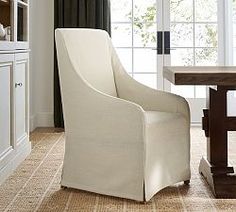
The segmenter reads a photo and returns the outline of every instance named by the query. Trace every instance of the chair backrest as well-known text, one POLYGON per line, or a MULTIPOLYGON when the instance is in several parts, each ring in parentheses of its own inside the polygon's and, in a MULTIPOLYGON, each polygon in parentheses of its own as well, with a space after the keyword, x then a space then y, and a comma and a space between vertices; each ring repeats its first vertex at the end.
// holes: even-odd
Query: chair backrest
POLYGON ((60 32, 63 38, 64 43, 71 61, 75 64, 75 69, 83 79, 93 87, 98 90, 109 95, 117 96, 112 67, 111 60, 111 54, 108 41, 109 36, 106 32, 102 30, 88 29, 60 29, 60 32))

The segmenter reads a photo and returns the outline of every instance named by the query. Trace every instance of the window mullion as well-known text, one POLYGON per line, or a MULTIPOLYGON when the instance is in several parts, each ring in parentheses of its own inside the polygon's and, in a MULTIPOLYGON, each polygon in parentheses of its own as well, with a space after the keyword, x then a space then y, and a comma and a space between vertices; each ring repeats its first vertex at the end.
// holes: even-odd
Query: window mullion
MULTIPOLYGON (((223 33, 222 30, 224 31, 224 37, 221 42, 223 42, 218 46, 224 49, 224 55, 219 55, 222 57, 223 57, 225 65, 233 65, 234 61, 233 60, 233 34, 234 36, 233 27, 233 7, 232 2, 234 0, 229 0, 224 2, 224 11, 220 10, 223 14, 224 12, 224 17, 223 22, 219 22, 224 26, 219 26, 219 35, 222 33, 223 33)), ((221 51, 222 51, 222 49, 218 50, 221 51)))
MULTIPOLYGON (((193 66, 196 66, 196 39, 195 41, 196 37, 196 26, 195 24, 196 20, 196 16, 195 12, 196 14, 195 8, 196 10, 195 5, 195 0, 193 0, 193 66)), ((194 86, 194 98, 196 98, 196 86, 194 86)))
POLYGON ((132 34, 131 32, 132 36, 132 77, 134 77, 134 47, 133 49, 134 45, 134 0, 132 0, 132 24, 131 28, 132 34))

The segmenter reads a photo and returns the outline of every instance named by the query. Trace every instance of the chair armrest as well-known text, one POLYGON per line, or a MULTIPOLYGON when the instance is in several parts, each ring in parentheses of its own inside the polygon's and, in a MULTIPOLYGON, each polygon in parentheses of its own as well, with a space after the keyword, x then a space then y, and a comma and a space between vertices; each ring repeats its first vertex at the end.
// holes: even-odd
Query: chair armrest
POLYGON ((82 139, 86 137, 87 140, 99 142, 126 143, 137 142, 143 145, 144 140, 145 120, 144 111, 142 107, 132 102, 105 94, 95 89, 73 70, 69 75, 70 70, 68 68, 67 71, 62 77, 62 97, 65 116, 65 126, 66 132, 73 131, 72 135, 82 139))
POLYGON ((73 54, 73 52, 69 53, 66 47, 64 39, 60 31, 56 31, 56 35, 58 54, 60 81, 61 87, 66 136, 74 136, 75 143, 78 139, 97 142, 106 140, 112 143, 117 142, 124 142, 128 143, 132 141, 138 142, 139 140, 143 142, 144 140, 144 132, 145 118, 143 109, 137 104, 115 97, 107 95, 97 90, 86 81, 76 67, 80 67, 76 60, 71 60, 72 57, 68 54, 73 54))
POLYGON ((158 111, 169 112, 180 113, 185 116, 187 120, 190 120, 190 113, 189 106, 187 102, 183 97, 170 93, 153 89, 146 86, 138 82, 128 75, 121 63, 113 47, 111 47, 112 55, 112 63, 117 91, 119 97, 126 100, 133 102, 141 106, 144 110, 149 111, 158 111))

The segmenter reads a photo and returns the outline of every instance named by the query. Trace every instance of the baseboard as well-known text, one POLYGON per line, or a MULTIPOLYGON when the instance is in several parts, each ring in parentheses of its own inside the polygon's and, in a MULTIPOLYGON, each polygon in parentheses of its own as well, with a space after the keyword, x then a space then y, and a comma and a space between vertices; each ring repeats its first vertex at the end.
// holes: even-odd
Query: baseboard
POLYGON ((29 128, 30 132, 34 131, 36 128, 36 124, 35 126, 36 121, 36 117, 37 116, 34 115, 30 116, 30 124, 29 128))
POLYGON ((53 113, 45 112, 41 112, 43 113, 38 113, 35 115, 30 116, 30 132, 34 131, 37 127, 53 127, 54 125, 53 117, 53 113))
POLYGON ((37 127, 53 127, 54 125, 53 117, 53 113, 47 112, 43 112, 41 113, 37 113, 37 114, 34 127, 36 128, 37 127))
POLYGON ((192 122, 191 125, 191 127, 202 127, 202 123, 198 122, 192 122))
POLYGON ((13 151, 16 151, 16 155, 14 155, 14 157, 1 169, 0 170, 0 185, 11 175, 20 164, 20 163, 24 161, 26 157, 30 154, 31 150, 31 143, 29 142, 24 142, 26 143, 19 148, 19 149, 13 151))

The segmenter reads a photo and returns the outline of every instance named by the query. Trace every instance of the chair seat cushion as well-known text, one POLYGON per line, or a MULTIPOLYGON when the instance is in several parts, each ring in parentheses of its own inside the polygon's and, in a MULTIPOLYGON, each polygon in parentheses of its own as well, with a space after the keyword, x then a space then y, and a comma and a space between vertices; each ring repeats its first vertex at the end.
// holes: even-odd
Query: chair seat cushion
POLYGON ((155 124, 166 122, 171 122, 176 121, 180 119, 184 119, 183 118, 182 114, 178 113, 161 112, 159 111, 147 111, 145 112, 146 124, 150 125, 155 124))
POLYGON ((156 142, 158 139, 158 143, 160 143, 164 142, 166 144, 169 142, 173 143, 174 142, 178 142, 183 141, 187 138, 188 134, 188 126, 189 124, 185 117, 180 113, 161 112, 157 111, 147 111, 145 112, 146 130, 146 135, 149 142, 156 142))

